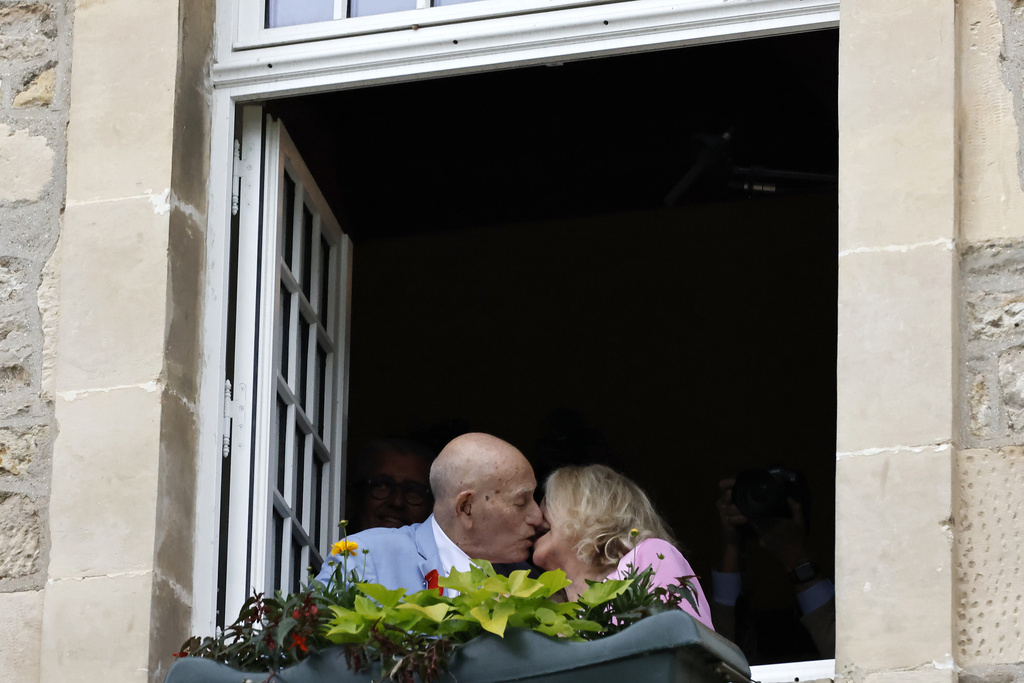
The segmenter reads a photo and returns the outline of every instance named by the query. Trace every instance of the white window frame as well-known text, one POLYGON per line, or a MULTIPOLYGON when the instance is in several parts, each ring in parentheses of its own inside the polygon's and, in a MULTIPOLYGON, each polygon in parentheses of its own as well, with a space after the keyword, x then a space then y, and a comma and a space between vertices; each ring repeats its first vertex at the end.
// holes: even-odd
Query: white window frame
MULTIPOLYGON (((839 0, 631 0, 506 16, 491 16, 434 25, 406 24, 391 30, 237 50, 229 41, 219 41, 213 75, 214 87, 238 100, 266 98, 401 81, 629 53, 828 28, 839 26, 839 0)), ((233 2, 244 0, 222 0, 218 5, 218 27, 231 32, 233 2)), ((484 8, 505 0, 485 0, 467 5, 416 10, 424 13, 478 6, 484 8)))
MULTIPOLYGON (((260 29, 261 17, 253 18, 251 0, 221 0, 217 6, 217 37, 213 81, 209 213, 200 422, 200 445, 193 611, 193 632, 208 633, 213 631, 216 578, 209 569, 217 565, 217 530, 208 520, 217 518, 219 489, 216 459, 220 450, 223 407, 224 345, 232 178, 232 150, 236 107, 250 101, 510 68, 754 38, 837 27, 839 23, 839 0, 631 0, 606 2, 582 0, 483 0, 473 3, 276 29, 260 29), (244 12, 236 2, 250 3, 244 12)), ((817 677, 834 678, 834 659, 811 664, 817 677)), ((785 670, 773 670, 773 680, 790 680, 785 670)), ((789 666, 799 673, 801 662, 789 666)))
POLYGON ((818 660, 751 666, 751 679, 760 683, 807 683, 827 679, 835 680, 835 658, 826 660, 818 660))
MULTIPOLYGON (((226 615, 236 615, 252 590, 268 593, 305 582, 305 573, 294 577, 292 533, 311 534, 315 513, 308 504, 315 499, 321 514, 320 537, 311 539, 316 548, 302 546, 299 567, 315 565, 337 538, 335 523, 341 514, 344 471, 348 320, 351 247, 282 124, 263 118, 262 106, 244 107, 239 164, 239 228, 235 332, 234 353, 232 397, 225 396, 225 431, 230 435, 230 461, 225 598, 226 615), (308 316, 318 321, 307 351, 305 378, 298 379, 303 365, 294 341, 287 346, 288 358, 282 358, 281 325, 299 327, 308 316), (282 321, 281 286, 301 290, 307 274, 293 269, 310 267, 309 305, 304 315, 298 303, 289 307, 289 321, 282 321), (322 236, 333 247, 327 275, 330 306, 319 301, 323 290, 318 280, 322 236), (278 438, 278 396, 283 392, 291 404, 287 409, 288 437, 282 450, 278 438), (325 396, 320 406, 315 375, 320 370, 314 349, 327 348, 325 396), (314 498, 310 485, 318 450, 327 461, 321 488, 314 498), (293 225, 292 264, 284 264, 285 246, 279 241, 286 221, 293 225), (295 182, 292 217, 284 216, 285 174, 295 182), (310 434, 297 444, 294 439, 308 421, 314 433, 322 426, 323 438, 310 434), (307 246, 303 240, 302 215, 309 207, 311 238, 307 246), (280 539, 274 534, 274 516, 285 515, 280 539), (283 457, 284 490, 279 492, 276 472, 283 457), (303 467, 295 467, 295 448, 302 450, 303 467), (305 382, 305 396, 290 393, 305 382), (274 566, 281 564, 280 580, 274 582, 274 566), (293 508, 299 495, 304 503, 298 511, 293 508), (298 419, 296 412, 309 413, 308 419, 298 419), (311 252, 300 254, 304 244, 311 252)), ((289 297, 299 301, 301 297, 293 292, 289 297)))
POLYGON ((592 5, 624 2, 629 0, 469 0, 463 4, 431 8, 431 0, 417 0, 417 9, 368 16, 345 18, 347 0, 334 0, 334 19, 330 21, 272 28, 266 28, 266 0, 238 0, 235 9, 235 27, 232 48, 238 50, 374 33, 402 30, 414 25, 420 28, 483 19, 513 16, 592 5))

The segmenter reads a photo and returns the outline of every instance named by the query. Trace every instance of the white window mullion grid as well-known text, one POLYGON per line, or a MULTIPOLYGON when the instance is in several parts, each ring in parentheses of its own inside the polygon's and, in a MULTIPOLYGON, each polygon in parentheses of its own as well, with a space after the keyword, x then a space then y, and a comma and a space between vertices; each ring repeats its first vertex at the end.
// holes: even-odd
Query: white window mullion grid
POLYGON ((341 337, 336 328, 338 302, 348 295, 337 290, 338 246, 347 240, 331 218, 331 231, 324 225, 325 202, 305 176, 308 172, 292 164, 293 146, 282 129, 271 122, 267 126, 279 131, 282 155, 276 167, 278 178, 285 178, 277 192, 280 208, 276 271, 266 279, 274 284, 277 303, 274 319, 274 380, 268 393, 274 395, 276 438, 267 440, 269 448, 258 469, 269 473, 264 494, 256 493, 266 513, 266 526, 271 545, 253 559, 263 568, 263 576, 253 576, 254 584, 266 590, 294 591, 306 578, 307 568, 318 566, 331 540, 332 519, 340 508, 338 481, 343 460, 335 436, 337 376, 332 372, 341 337))
MULTIPOLYGON (((295 576, 297 563, 304 581, 306 566, 318 564, 336 535, 336 522, 343 507, 341 482, 344 476, 344 413, 347 346, 349 242, 281 126, 267 118, 260 106, 242 106, 215 96, 215 109, 233 114, 213 121, 218 130, 227 124, 228 144, 214 146, 217 156, 229 162, 223 174, 228 192, 222 199, 213 195, 210 215, 224 218, 208 242, 208 297, 204 322, 207 341, 220 340, 216 349, 205 349, 201 395, 205 407, 200 417, 203 485, 197 488, 197 510, 210 510, 203 523, 197 515, 194 593, 200 597, 193 609, 193 631, 209 634, 217 623, 231 622, 251 592, 273 590, 274 556, 296 555, 288 570, 295 576), (293 192, 304 200, 287 202, 293 223, 307 204, 317 225, 308 246, 316 257, 317 280, 310 283, 313 307, 297 305, 301 282, 281 267, 286 183, 281 181, 287 170, 296 182, 293 192), (281 344, 289 344, 283 369, 294 379, 296 369, 294 331, 304 310, 309 327, 307 399, 318 400, 311 422, 305 420, 288 391, 278 392, 281 344), (303 519, 294 518, 285 499, 277 496, 279 459, 291 480, 293 465, 286 460, 303 428, 312 435, 303 446, 303 519), (237 286, 230 325, 226 316, 231 309, 224 301, 232 277, 237 286), (233 241, 231 195, 237 191, 238 240, 233 241), (233 162, 234 125, 239 125, 240 162, 233 162), (227 517, 225 534, 208 519, 220 513, 227 517), (275 510, 289 513, 275 539, 275 510), (286 553, 294 537, 301 554, 286 553), (317 527, 313 539, 303 531, 303 525, 317 527), (281 307, 288 307, 287 331, 281 318, 281 307), (219 561, 223 560, 223 584, 218 579, 219 561), (282 284, 292 285, 286 299, 282 294, 282 284), (226 479, 225 500, 221 500, 221 481, 226 479), (231 380, 231 392, 225 391, 225 376, 231 380), (325 269, 326 287, 318 285, 325 269), (318 375, 326 372, 322 391, 318 375), (227 367, 228 347, 234 360, 227 367), (218 613, 218 592, 224 605, 218 613)), ((292 234, 292 253, 302 234, 292 234)), ((286 484, 281 493, 293 496, 286 484)))
POLYGON ((279 420, 279 428, 285 429, 285 440, 277 442, 268 468, 274 475, 270 493, 274 545, 265 556, 267 574, 264 582, 268 590, 290 590, 293 584, 293 564, 292 560, 294 513, 299 472, 297 455, 305 452, 305 438, 297 423, 299 397, 295 393, 300 371, 301 339, 299 328, 303 323, 299 291, 302 265, 302 224, 304 207, 302 183, 290 174, 283 154, 275 171, 284 179, 281 200, 284 221, 280 225, 280 246, 275 283, 284 307, 278 311, 279 324, 274 327, 279 344, 276 348, 279 358, 275 384, 277 401, 284 406, 283 420, 279 420))
POLYGON ((276 450, 278 417, 273 393, 265 391, 276 384, 279 348, 277 344, 283 341, 273 321, 284 302, 280 293, 279 254, 281 249, 279 228, 284 222, 283 186, 280 171, 280 126, 268 121, 264 132, 266 152, 264 179, 264 200, 274 211, 263 211, 265 216, 261 280, 261 299, 275 305, 262 307, 271 314, 261 316, 257 331, 256 347, 261 350, 257 359, 256 435, 253 443, 254 467, 252 482, 253 509, 251 535, 251 565, 250 586, 262 591, 272 590, 269 581, 273 569, 268 551, 271 541, 277 542, 274 532, 274 510, 271 499, 267 495, 277 471, 276 450))
POLYGON ((318 454, 318 440, 320 436, 320 426, 326 422, 320 398, 320 374, 319 351, 321 347, 322 309, 330 300, 330 293, 323 289, 321 282, 329 279, 321 258, 322 242, 322 222, 320 212, 315 212, 313 221, 309 263, 312 270, 310 298, 313 314, 307 347, 307 362, 310 378, 307 382, 306 410, 313 423, 306 453, 305 507, 303 513, 303 527, 309 535, 309 542, 303 546, 303 567, 312 568, 314 559, 320 560, 318 549, 322 541, 322 519, 321 502, 324 494, 320 474, 321 459, 318 454))

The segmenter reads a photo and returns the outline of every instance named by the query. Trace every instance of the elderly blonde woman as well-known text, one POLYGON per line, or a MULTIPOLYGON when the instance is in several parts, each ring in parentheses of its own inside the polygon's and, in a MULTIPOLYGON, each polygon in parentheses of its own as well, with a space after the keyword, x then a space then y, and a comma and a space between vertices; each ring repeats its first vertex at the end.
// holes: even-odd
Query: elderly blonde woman
MULTIPOLYGON (((535 564, 546 570, 563 569, 572 584, 566 589, 569 599, 573 600, 588 587, 585 580, 601 581, 610 578, 623 578, 632 564, 640 571, 651 565, 654 569, 654 584, 660 586, 679 583, 677 578, 694 575, 690 565, 677 548, 671 534, 640 487, 626 477, 605 466, 591 465, 583 467, 564 467, 553 472, 546 481, 541 507, 550 529, 536 541, 533 558, 535 564)), ((698 581, 692 580, 696 594, 698 611, 685 600, 679 606, 706 626, 713 629, 708 603, 698 581)))

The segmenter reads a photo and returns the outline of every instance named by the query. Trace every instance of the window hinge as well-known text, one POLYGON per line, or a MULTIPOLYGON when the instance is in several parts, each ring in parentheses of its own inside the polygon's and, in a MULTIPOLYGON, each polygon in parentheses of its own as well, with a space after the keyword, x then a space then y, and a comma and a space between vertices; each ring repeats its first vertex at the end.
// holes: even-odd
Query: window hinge
POLYGON ((230 455, 232 440, 232 428, 240 428, 244 426, 244 412, 245 384, 239 385, 238 391, 234 392, 230 380, 225 380, 224 391, 224 405, 222 441, 222 457, 226 459, 230 455), (238 393, 237 399, 232 395, 238 393))
POLYGON ((240 194, 242 170, 241 140, 234 140, 232 179, 231 216, 237 215, 239 211, 240 201, 240 194))

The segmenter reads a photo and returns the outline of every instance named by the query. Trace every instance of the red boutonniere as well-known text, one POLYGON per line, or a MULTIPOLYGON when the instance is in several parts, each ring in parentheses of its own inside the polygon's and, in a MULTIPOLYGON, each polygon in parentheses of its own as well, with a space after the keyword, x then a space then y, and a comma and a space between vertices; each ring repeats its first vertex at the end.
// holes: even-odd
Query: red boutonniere
POLYGON ((435 568, 426 574, 425 578, 427 582, 427 589, 436 589, 439 596, 443 596, 443 588, 438 585, 439 574, 437 570, 435 568))

